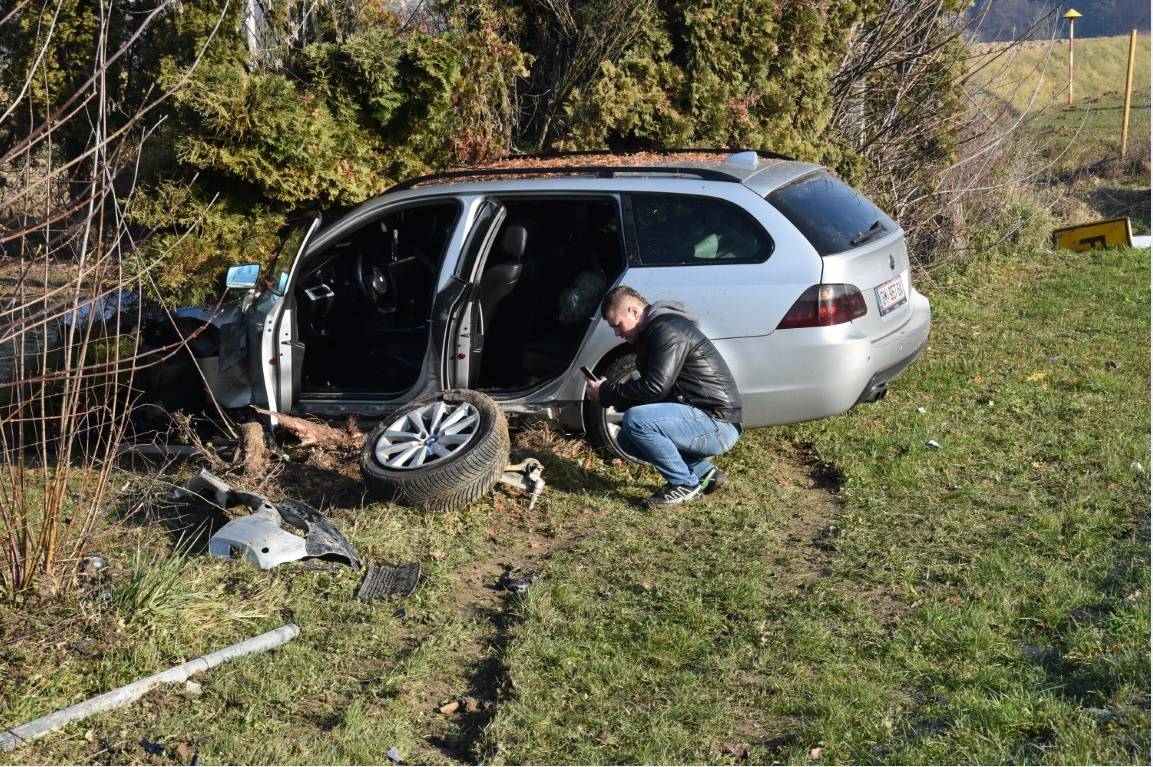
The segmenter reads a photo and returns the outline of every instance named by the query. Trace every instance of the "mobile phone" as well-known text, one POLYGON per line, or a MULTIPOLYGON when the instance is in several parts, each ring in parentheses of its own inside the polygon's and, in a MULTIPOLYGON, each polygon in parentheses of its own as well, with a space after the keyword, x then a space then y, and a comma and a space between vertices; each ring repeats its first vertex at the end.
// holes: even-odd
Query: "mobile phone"
POLYGON ((585 366, 581 366, 580 370, 589 381, 594 381, 598 380, 598 376, 595 375, 589 368, 585 366))

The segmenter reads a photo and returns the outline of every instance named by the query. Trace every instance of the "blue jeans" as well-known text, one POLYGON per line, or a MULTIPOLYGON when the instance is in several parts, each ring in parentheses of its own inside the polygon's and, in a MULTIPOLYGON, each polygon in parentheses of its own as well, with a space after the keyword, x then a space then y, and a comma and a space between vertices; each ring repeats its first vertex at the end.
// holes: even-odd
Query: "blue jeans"
POLYGON ((708 458, 724 453, 734 446, 740 433, 734 424, 714 419, 699 409, 680 403, 655 403, 631 407, 624 414, 621 430, 617 438, 619 446, 627 453, 650 463, 670 484, 695 486, 714 466, 708 458))

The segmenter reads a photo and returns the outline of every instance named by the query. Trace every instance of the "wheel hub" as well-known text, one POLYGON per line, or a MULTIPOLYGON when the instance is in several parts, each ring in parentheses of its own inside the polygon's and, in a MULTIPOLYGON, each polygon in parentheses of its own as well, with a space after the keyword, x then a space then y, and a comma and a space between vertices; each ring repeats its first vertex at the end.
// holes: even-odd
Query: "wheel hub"
POLYGON ((373 449, 374 455, 379 464, 390 469, 406 470, 421 468, 448 459, 464 449, 478 432, 480 425, 480 412, 468 402, 450 402, 438 401, 421 406, 398 417, 378 437, 373 449))

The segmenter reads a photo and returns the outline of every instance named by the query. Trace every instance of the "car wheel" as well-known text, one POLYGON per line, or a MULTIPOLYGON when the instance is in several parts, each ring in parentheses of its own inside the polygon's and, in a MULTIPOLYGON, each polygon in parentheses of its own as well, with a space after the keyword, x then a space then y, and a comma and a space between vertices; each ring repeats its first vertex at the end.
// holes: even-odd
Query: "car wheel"
POLYGON ((495 402, 486 395, 470 390, 449 390, 436 395, 411 402, 384 420, 368 435, 362 453, 362 473, 370 492, 379 497, 429 511, 446 511, 461 508, 481 498, 492 489, 508 462, 510 445, 506 418, 495 402))
MULTIPOLYGON (((625 452, 620 446, 617 439, 623 420, 624 412, 615 408, 604 408, 595 403, 586 403, 584 413, 585 431, 590 443, 610 458, 618 458, 634 463, 644 463, 640 459, 625 452)), ((598 373, 610 382, 619 384, 639 377, 634 354, 629 353, 618 358, 598 373)))

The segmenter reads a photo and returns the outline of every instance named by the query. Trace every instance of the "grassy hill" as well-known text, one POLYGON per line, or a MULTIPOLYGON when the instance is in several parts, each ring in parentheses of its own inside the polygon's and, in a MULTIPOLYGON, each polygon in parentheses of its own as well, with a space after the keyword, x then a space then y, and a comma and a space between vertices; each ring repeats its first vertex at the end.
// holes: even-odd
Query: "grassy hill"
POLYGON ((1137 235, 1150 232, 1149 177, 1150 139, 1150 36, 1138 35, 1135 60, 1129 142, 1124 162, 1120 161, 1122 115, 1129 40, 1128 36, 1079 39, 1075 45, 1074 103, 1067 105, 1068 69, 1068 40, 1032 42, 1009 47, 1002 43, 974 45, 970 91, 990 115, 1021 145, 1022 156, 1028 158, 1029 183, 1056 192, 1069 203, 1057 215, 1062 223, 1079 223, 1099 218, 1129 216, 1137 235))
MULTIPOLYGON (((974 69, 978 69, 974 81, 995 93, 1018 113, 1067 107, 1068 63, 1068 39, 1062 40, 1027 42, 1010 48, 1004 43, 987 43, 974 46, 974 69)), ((1083 109, 1121 106, 1128 58, 1128 36, 1076 39, 1074 54, 1074 108, 1083 109)), ((1146 138, 1149 130, 1150 76, 1150 36, 1138 34, 1133 88, 1135 109, 1139 104, 1146 138)), ((1116 124, 1119 131, 1120 116, 1116 124)))

